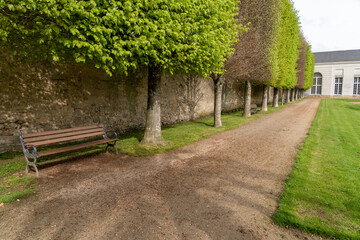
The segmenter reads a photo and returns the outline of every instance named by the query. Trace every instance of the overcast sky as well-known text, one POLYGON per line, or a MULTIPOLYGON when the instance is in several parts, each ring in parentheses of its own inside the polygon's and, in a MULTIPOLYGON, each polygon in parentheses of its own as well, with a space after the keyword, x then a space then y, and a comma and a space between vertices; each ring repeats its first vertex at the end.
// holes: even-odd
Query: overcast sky
POLYGON ((300 19, 301 17, 302 28, 306 37, 312 45, 313 52, 322 51, 344 50, 351 49, 360 49, 360 0, 294 0, 296 9, 299 11, 300 19))

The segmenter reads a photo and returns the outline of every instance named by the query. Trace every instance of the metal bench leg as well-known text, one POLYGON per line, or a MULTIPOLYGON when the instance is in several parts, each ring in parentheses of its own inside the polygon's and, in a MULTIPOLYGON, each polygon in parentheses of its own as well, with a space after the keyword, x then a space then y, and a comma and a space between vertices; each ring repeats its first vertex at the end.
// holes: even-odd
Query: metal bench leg
POLYGON ((35 163, 34 166, 36 174, 37 179, 39 176, 39 172, 37 167, 35 163))
POLYGON ((29 162, 28 169, 30 169, 30 166, 33 167, 36 173, 36 177, 39 177, 39 173, 38 169, 36 165, 36 162, 29 162))
POLYGON ((25 174, 27 175, 28 174, 30 170, 29 163, 30 162, 26 156, 25 157, 26 163, 25 174))
POLYGON ((116 142, 114 145, 114 146, 117 156, 118 154, 118 150, 116 146, 116 142))
POLYGON ((36 174, 37 177, 39 177, 39 174, 38 169, 36 165, 38 157, 37 152, 36 146, 34 145, 25 145, 24 141, 22 136, 20 134, 20 141, 22 145, 23 150, 26 163, 25 174, 28 174, 31 169, 30 167, 34 167, 36 174), (30 152, 28 148, 28 147, 32 147, 33 148, 33 152, 31 154, 30 152), (29 158, 33 158, 34 160, 33 162, 29 160, 29 158))
POLYGON ((26 173, 27 175, 30 169, 30 167, 33 167, 36 173, 36 177, 39 177, 39 172, 37 166, 36 167, 37 158, 34 158, 34 162, 28 161, 28 163, 26 169, 26 173))
POLYGON ((114 147, 117 155, 118 155, 118 150, 116 146, 116 140, 114 144, 107 143, 107 145, 105 151, 106 152, 108 152, 108 148, 109 146, 114 147))

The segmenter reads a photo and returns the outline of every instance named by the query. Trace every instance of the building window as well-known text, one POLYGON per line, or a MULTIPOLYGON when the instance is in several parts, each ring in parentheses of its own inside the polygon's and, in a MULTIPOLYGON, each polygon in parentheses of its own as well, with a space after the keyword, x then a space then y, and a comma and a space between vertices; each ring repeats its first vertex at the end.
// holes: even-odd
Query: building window
POLYGON ((334 94, 337 95, 342 95, 342 90, 343 78, 341 77, 336 77, 335 80, 335 90, 334 94))
POLYGON ((354 80, 354 85, 353 94, 356 95, 360 95, 360 77, 355 77, 354 80))
POLYGON ((316 73, 314 74, 313 83, 313 87, 311 89, 311 94, 314 95, 321 95, 322 93, 322 75, 320 73, 316 73))

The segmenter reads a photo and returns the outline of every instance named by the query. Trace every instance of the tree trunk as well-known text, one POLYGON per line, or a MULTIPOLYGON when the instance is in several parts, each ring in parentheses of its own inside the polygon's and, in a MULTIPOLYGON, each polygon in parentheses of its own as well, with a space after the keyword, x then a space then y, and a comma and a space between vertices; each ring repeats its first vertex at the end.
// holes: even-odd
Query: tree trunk
POLYGON ((279 90, 278 88, 274 88, 273 104, 273 108, 274 107, 276 108, 280 106, 278 104, 279 98, 279 90))
POLYGON ((251 117, 251 83, 250 81, 246 81, 245 84, 245 95, 244 112, 244 117, 251 117))
POLYGON ((284 89, 281 89, 281 105, 283 106, 285 102, 285 98, 284 100, 285 96, 285 92, 284 89))
POLYGON ((158 143, 163 141, 161 130, 161 73, 162 73, 160 69, 154 66, 149 66, 148 83, 148 93, 147 110, 145 130, 144 139, 143 137, 142 143, 158 143))
POLYGON ((293 101, 297 100, 296 99, 296 88, 294 88, 293 91, 293 101))
POLYGON ((286 104, 290 102, 290 91, 288 88, 286 91, 286 104))
POLYGON ((299 100, 298 99, 298 89, 296 87, 295 92, 295 101, 299 100))
POLYGON ((222 127, 221 115, 222 109, 222 95, 223 83, 223 79, 221 75, 217 74, 212 74, 211 77, 213 79, 214 83, 214 127, 222 127))
POLYGON ((291 89, 291 102, 295 101, 295 89, 291 89))
POLYGON ((266 85, 264 85, 263 90, 262 106, 262 111, 267 112, 268 110, 268 86, 266 85))

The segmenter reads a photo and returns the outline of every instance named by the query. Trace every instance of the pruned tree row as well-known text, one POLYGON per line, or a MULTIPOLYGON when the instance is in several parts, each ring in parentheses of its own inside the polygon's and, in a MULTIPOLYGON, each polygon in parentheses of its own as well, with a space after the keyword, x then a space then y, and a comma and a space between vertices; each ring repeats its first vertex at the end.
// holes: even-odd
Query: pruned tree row
POLYGON ((37 59, 55 61, 86 63, 102 69, 110 75, 116 72, 126 74, 131 71, 141 68, 148 69, 148 90, 147 113, 143 143, 156 143, 162 141, 161 126, 161 77, 165 74, 188 74, 207 77, 211 74, 222 74, 224 61, 233 54, 233 47, 240 33, 246 29, 236 23, 236 16, 238 12, 238 0, 167 0, 149 1, 139 0, 105 1, 101 0, 81 1, 66 0, 60 1, 35 1, 31 0, 17 1, 8 1, 0 0, 0 40, 1 45, 13 50, 13 54, 18 55, 28 60, 37 59))
POLYGON ((267 111, 269 87, 273 87, 273 106, 278 107, 280 97, 282 104, 298 99, 303 94, 304 90, 311 88, 313 75, 314 63, 314 59, 310 46, 301 32, 299 17, 292 0, 243 0, 240 4, 238 19, 238 23, 245 25, 249 23, 249 30, 241 36, 236 45, 234 55, 226 62, 225 66, 226 70, 225 78, 245 82, 245 91, 244 116, 248 118, 251 114, 250 108, 251 104, 251 84, 263 85, 263 96, 262 111, 267 111))
POLYGON ((277 107, 280 93, 282 102, 293 100, 301 96, 303 90, 311 87, 314 64, 314 59, 310 46, 300 32, 299 18, 292 0, 211 0, 207 1, 197 0, 159 0, 155 1, 137 0, 106 1, 100 0, 78 1, 71 0, 53 1, 38 0, 8 1, 0 0, 0 45, 8 50, 16 57, 27 61, 40 60, 87 64, 101 69, 110 75, 117 73, 125 74, 140 69, 148 69, 148 87, 147 113, 143 143, 157 143, 162 141, 161 126, 161 79, 164 74, 179 74, 190 76, 184 84, 189 96, 189 109, 193 112, 198 100, 189 88, 198 87, 193 80, 197 77, 210 77, 214 83, 214 127, 221 127, 222 88, 225 81, 245 81, 245 103, 244 116, 251 116, 251 84, 262 84, 264 92, 262 110, 267 112, 268 94, 270 87, 274 88, 274 106, 277 107))

